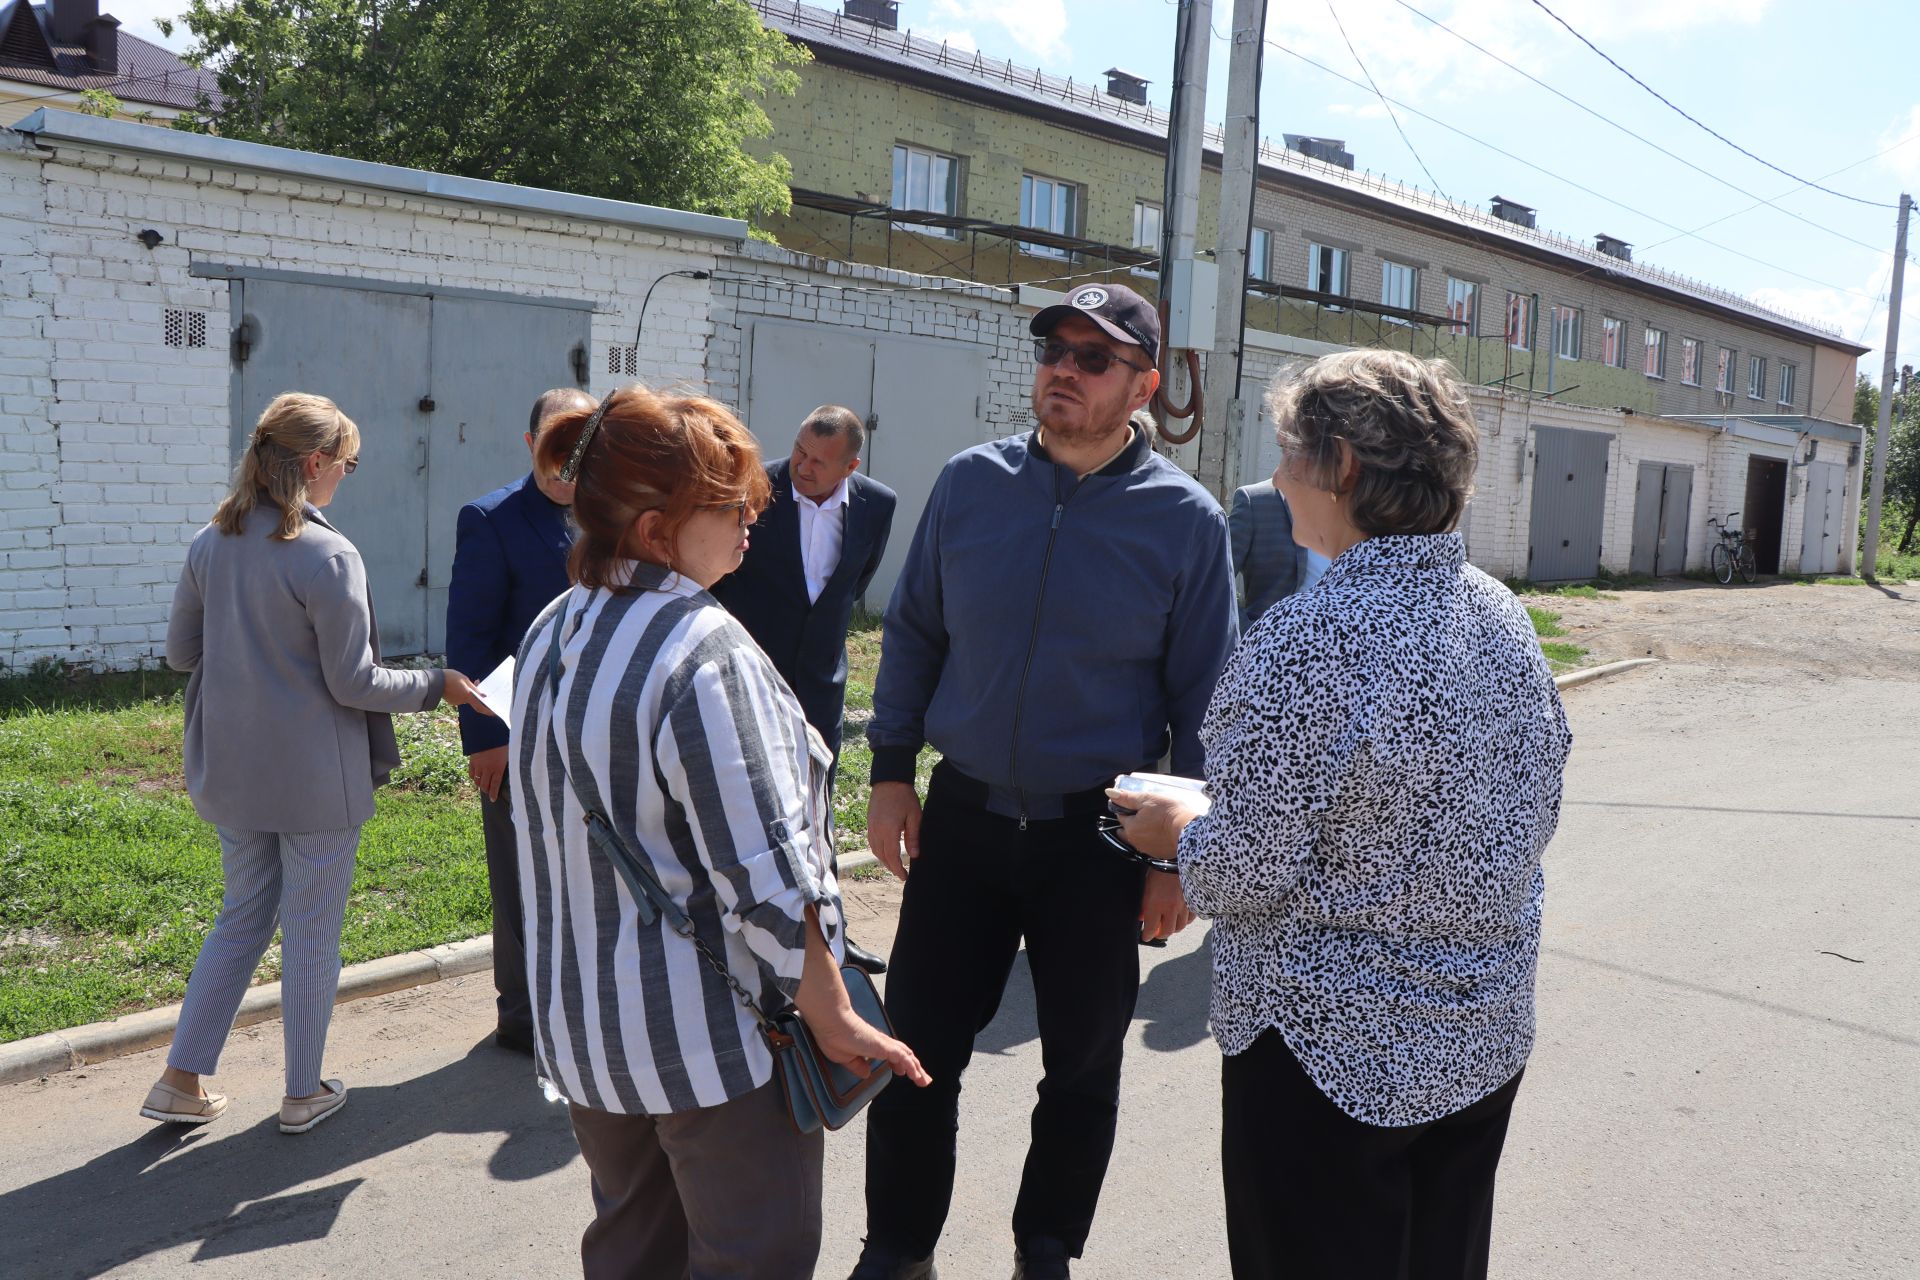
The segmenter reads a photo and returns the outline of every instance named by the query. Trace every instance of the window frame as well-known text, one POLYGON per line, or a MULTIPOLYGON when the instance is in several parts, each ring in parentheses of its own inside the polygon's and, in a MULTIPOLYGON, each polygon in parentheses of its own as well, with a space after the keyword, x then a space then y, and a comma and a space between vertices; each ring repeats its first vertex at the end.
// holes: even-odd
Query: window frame
POLYGON ((1603 313, 1601 362, 1604 366, 1622 369, 1626 368, 1625 343, 1626 321, 1621 318, 1603 313))
MULTIPOLYGON (((1163 206, 1155 202, 1137 199, 1134 203, 1133 222, 1134 249, 1158 255, 1161 251, 1165 223, 1163 206), (1151 239, 1144 238, 1142 223, 1142 211, 1150 211, 1154 216, 1154 230, 1151 239)), ((1131 268, 1132 274, 1145 277, 1157 277, 1160 273, 1160 265, 1144 265, 1131 268)))
MULTIPOLYGON (((1019 206, 1019 227, 1067 236, 1077 236, 1085 214, 1084 186, 1028 171, 1022 173, 1019 206), (1044 225, 1031 220, 1036 203, 1033 196, 1041 183, 1049 188, 1049 223, 1044 225), (1063 191, 1069 198, 1064 219, 1053 219, 1051 215, 1056 205, 1055 196, 1063 191), (1057 221, 1064 225, 1052 225, 1057 221)), ((1021 252, 1029 256, 1046 258, 1059 261, 1072 261, 1075 257, 1075 251, 1032 242, 1018 241, 1021 252)))
POLYGON ((1583 342, 1583 312, 1581 308, 1557 303, 1552 310, 1552 350, 1557 361, 1580 361, 1583 342), (1562 345, 1563 329, 1562 320, 1569 316, 1571 320, 1572 352, 1565 350, 1562 345))
POLYGON ((1667 362, 1668 330, 1647 324, 1643 329, 1644 356, 1643 363, 1643 373, 1646 378, 1665 381, 1667 377, 1667 362))
MULTIPOLYGON (((933 213, 959 218, 962 189, 963 158, 908 142, 896 141, 893 148, 892 186, 889 208, 901 210, 933 213), (906 175, 904 184, 908 189, 907 200, 912 201, 912 161, 916 156, 927 160, 927 206, 901 202, 902 174, 906 175), (947 165, 947 178, 944 186, 949 205, 946 209, 931 207, 933 186, 932 174, 936 161, 947 165)), ((935 227, 917 222, 892 222, 894 229, 952 240, 961 238, 958 229, 935 227)))
POLYGON ((1701 362, 1700 358, 1701 344, 1698 339, 1682 336, 1681 341, 1681 372, 1680 381, 1682 385, 1696 387, 1700 385, 1701 362))
POLYGON ((1449 328, 1454 335, 1477 336, 1477 305, 1481 282, 1448 274, 1446 314, 1455 321, 1449 328), (1457 313, 1456 306, 1463 291, 1465 304, 1464 314, 1457 313))
POLYGON ((1273 279, 1273 247, 1276 242, 1276 234, 1274 229, 1255 225, 1250 228, 1247 255, 1247 278, 1264 283, 1271 283, 1273 279), (1255 247, 1264 241, 1265 251, 1257 254, 1255 247))
POLYGON ((1720 345, 1719 350, 1721 361, 1717 369, 1715 391, 1730 396, 1734 395, 1738 355, 1737 349, 1720 345))
POLYGON ((1767 370, 1767 358, 1761 355, 1750 354, 1748 358, 1749 362, 1747 399, 1764 403, 1766 398, 1767 370))
POLYGON ((1783 360, 1778 363, 1779 379, 1778 377, 1779 393, 1778 406, 1792 407, 1797 389, 1797 364, 1783 360))
MULTIPOLYGON (((1384 307, 1395 307, 1409 311, 1419 311, 1420 270, 1417 266, 1392 259, 1382 258, 1380 304, 1384 307), (1388 297, 1389 283, 1399 273, 1404 273, 1406 300, 1403 304, 1388 297)), ((1398 317, 1382 316, 1389 323, 1405 325, 1411 321, 1398 317)))
POLYGON ((1533 352, 1533 295, 1507 290, 1507 315, 1504 335, 1511 350, 1533 352))
POLYGON ((1309 241, 1308 270, 1308 287, 1313 291, 1343 298, 1351 297, 1351 266, 1352 250, 1339 246, 1322 244, 1316 241, 1309 241), (1337 267, 1338 288, 1320 288, 1322 277, 1330 273, 1323 271, 1328 253, 1334 255, 1333 262, 1337 267))

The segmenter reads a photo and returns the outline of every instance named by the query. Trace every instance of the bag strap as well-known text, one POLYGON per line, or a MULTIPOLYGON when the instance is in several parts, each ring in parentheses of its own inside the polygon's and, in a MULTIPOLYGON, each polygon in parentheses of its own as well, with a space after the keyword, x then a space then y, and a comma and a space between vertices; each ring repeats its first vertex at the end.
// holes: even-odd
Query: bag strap
MULTIPOLYGON (((558 749, 562 772, 584 813, 590 843, 613 867, 629 889, 642 924, 650 926, 663 917, 674 933, 692 943, 702 958, 727 985, 735 997, 777 1047, 789 1038, 764 1012, 727 965, 698 935, 692 922, 657 879, 649 863, 634 854, 608 820, 588 803, 566 766, 566 750, 558 749)), ((555 732, 563 714, 559 701, 562 641, 568 619, 564 602, 556 617, 545 663, 545 676, 551 705, 550 733, 555 732)))

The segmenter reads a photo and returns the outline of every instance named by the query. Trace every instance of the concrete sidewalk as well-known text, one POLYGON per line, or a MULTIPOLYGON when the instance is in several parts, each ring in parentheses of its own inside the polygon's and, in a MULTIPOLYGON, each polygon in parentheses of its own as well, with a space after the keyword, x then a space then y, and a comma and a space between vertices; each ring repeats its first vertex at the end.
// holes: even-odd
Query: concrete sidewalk
MULTIPOLYGON (((1540 1035, 1503 1164, 1493 1273, 1509 1280, 1639 1277, 1876 1277, 1920 1275, 1920 979, 1912 926, 1920 889, 1920 808, 1909 779, 1920 750, 1920 683, 1677 661, 1568 693, 1577 740, 1561 833, 1549 853, 1548 925, 1540 977, 1540 1035)), ((327 1277, 426 1273, 513 1277, 576 1275, 574 1247, 590 1212, 585 1181, 562 1110, 539 1097, 524 1059, 492 1048, 489 979, 481 973, 339 1007, 327 1065, 356 1091, 341 1117, 302 1137, 282 1137, 272 1123, 281 1087, 278 1023, 237 1031, 216 1084, 235 1098, 227 1118, 186 1134, 139 1121, 134 1112, 161 1059, 156 1051, 0 1089, 0 1277, 163 1275, 327 1277)), ((1081 1277, 1226 1276, 1217 1164, 1219 1056, 1204 1032, 1207 961, 1198 928, 1150 954, 1128 1064, 1119 1143, 1081 1277)), ((959 1188, 940 1258, 950 1280, 1007 1275, 1009 1214, 1040 1064, 1023 965, 966 1081, 959 1188)), ((861 1234, 858 1129, 829 1139, 824 1277, 844 1276, 861 1234)), ((858 886, 850 907, 855 935, 880 948, 891 938, 890 889, 858 886)))

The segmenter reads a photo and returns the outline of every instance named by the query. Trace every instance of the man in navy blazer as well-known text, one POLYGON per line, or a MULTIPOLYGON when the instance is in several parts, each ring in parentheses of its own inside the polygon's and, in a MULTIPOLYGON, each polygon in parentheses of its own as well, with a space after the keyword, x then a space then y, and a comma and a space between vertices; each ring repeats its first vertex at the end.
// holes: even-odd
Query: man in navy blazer
POLYGON ((846 640, 852 609, 874 578, 886 548, 897 499, 891 488, 857 472, 866 432, 858 416, 842 406, 822 406, 807 417, 798 432, 791 458, 767 466, 773 500, 755 524, 741 566, 714 586, 713 594, 748 630, 795 692, 807 717, 837 758, 842 738, 847 661, 846 640))
MULTIPOLYGON (((536 615, 569 587, 567 561, 573 537, 567 516, 573 485, 531 473, 464 506, 458 514, 455 557, 449 587, 446 633, 447 664, 480 680, 515 652, 536 615)), ((496 1040, 503 1048, 532 1052, 532 1024, 524 952, 524 935, 516 848, 507 783, 508 725, 462 707, 460 715, 462 746, 468 757, 470 777, 479 792, 492 904, 497 1017, 496 1040)), ((554 416, 577 408, 591 411, 596 401, 577 389, 563 388, 546 391, 533 406, 525 439, 530 452, 541 429, 554 416)))

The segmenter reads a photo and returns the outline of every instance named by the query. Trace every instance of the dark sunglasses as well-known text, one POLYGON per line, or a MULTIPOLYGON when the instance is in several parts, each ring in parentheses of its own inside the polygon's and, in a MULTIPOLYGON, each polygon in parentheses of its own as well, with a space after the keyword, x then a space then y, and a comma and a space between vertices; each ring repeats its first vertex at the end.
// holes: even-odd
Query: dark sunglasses
POLYGON ((343 465, 344 469, 344 474, 353 474, 357 468, 358 462, 357 455, 345 460, 343 465))
POLYGON ((1041 338, 1034 341, 1034 357, 1039 364, 1052 367, 1071 354, 1075 365, 1081 372, 1091 377, 1101 376, 1114 364, 1121 364, 1137 372, 1148 372, 1148 367, 1134 364, 1103 348, 1071 344, 1055 338, 1041 338))

